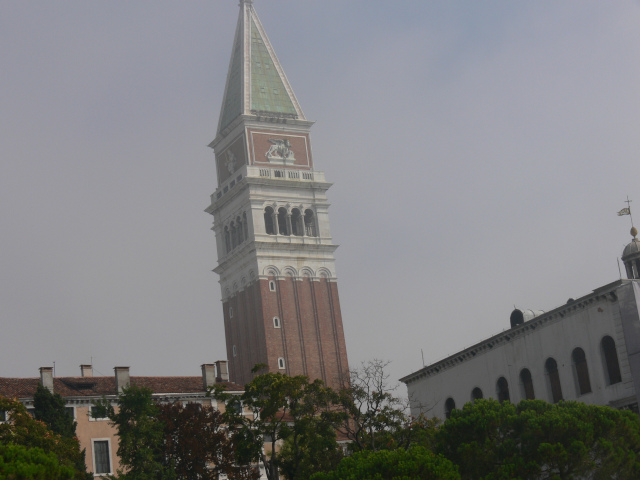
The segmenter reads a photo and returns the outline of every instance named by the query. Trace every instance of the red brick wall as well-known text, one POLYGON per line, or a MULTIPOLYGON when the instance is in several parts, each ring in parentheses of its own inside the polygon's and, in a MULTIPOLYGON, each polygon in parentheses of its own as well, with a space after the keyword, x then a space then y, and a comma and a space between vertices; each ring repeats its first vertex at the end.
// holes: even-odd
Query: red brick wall
POLYGON ((252 379, 251 370, 256 363, 266 363, 272 372, 282 372, 291 375, 305 374, 312 379, 320 378, 330 386, 338 386, 341 375, 348 371, 348 365, 337 285, 324 279, 314 281, 305 277, 301 281, 289 276, 277 280, 272 277, 255 282, 229 299, 224 304, 225 329, 231 381, 244 385, 252 379), (285 370, 279 370, 278 357, 285 358, 285 370), (281 328, 274 328, 273 317, 279 317, 281 328), (275 281, 276 289, 273 293, 269 288, 269 281, 275 281), (229 318, 229 307, 234 309, 233 318, 229 318), (233 355, 233 345, 236 345, 236 356, 233 355))

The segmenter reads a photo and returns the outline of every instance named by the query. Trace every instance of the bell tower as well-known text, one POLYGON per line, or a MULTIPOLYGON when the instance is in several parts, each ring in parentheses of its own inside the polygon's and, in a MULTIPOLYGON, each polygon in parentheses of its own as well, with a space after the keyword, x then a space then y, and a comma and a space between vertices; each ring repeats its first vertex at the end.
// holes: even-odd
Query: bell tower
POLYGON ((209 146, 214 149, 218 184, 206 211, 214 217, 218 264, 214 270, 220 277, 227 351, 231 381, 244 385, 252 379, 251 369, 258 363, 267 364, 270 371, 321 379, 335 387, 349 369, 338 292, 334 253, 337 247, 331 237, 326 193, 332 184, 326 182, 324 173, 315 169, 310 142, 310 129, 313 124, 305 116, 250 0, 241 0, 238 20, 216 137, 209 146))

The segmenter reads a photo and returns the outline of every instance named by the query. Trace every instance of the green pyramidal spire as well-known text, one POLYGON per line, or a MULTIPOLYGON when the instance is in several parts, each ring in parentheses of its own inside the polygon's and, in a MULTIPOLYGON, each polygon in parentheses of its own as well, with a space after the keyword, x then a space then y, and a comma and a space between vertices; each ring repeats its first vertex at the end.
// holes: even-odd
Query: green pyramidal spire
POLYGON ((304 115, 263 27, 250 0, 241 0, 240 11, 218 128, 218 134, 227 127, 240 115, 256 115, 266 117, 277 117, 305 119, 304 115))

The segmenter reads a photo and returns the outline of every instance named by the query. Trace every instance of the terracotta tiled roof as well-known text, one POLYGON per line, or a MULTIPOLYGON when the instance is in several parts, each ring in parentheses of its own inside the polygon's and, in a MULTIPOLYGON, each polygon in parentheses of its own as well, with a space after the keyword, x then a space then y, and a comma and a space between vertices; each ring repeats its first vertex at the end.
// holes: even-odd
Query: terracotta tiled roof
MULTIPOLYGON (((114 395, 116 391, 115 377, 55 377, 54 382, 54 393, 58 393, 64 397, 80 397, 85 396, 89 397, 114 395)), ((171 394, 204 393, 202 376, 166 377, 139 377, 131 376, 130 380, 132 385, 149 388, 155 394, 171 394)), ((36 378, 0 378, 0 396, 15 398, 26 398, 33 397, 40 379, 36 378)), ((227 391, 244 391, 243 386, 230 382, 217 382, 227 386, 227 391)))

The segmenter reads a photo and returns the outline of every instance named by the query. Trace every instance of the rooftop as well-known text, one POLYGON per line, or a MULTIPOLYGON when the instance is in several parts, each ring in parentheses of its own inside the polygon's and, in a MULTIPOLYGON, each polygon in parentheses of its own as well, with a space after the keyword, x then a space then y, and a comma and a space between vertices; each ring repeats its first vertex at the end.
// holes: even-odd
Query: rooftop
MULTIPOLYGON (((53 379, 54 393, 58 393, 63 397, 98 397, 116 395, 116 384, 115 377, 103 376, 105 377, 57 377, 53 379)), ((178 376, 174 377, 162 376, 131 376, 130 385, 149 388, 155 394, 188 394, 205 393, 202 376, 178 376)), ((32 398, 35 393, 41 378, 0 378, 0 395, 11 398, 32 398)), ((245 387, 231 382, 220 381, 216 383, 226 386, 228 391, 243 391, 245 387)))

